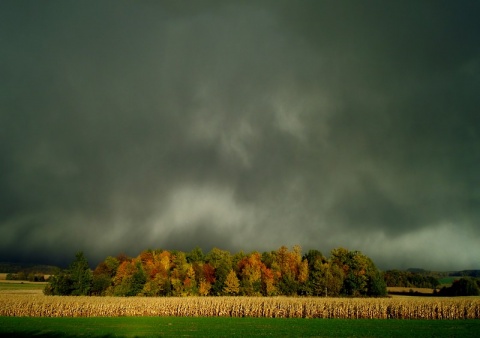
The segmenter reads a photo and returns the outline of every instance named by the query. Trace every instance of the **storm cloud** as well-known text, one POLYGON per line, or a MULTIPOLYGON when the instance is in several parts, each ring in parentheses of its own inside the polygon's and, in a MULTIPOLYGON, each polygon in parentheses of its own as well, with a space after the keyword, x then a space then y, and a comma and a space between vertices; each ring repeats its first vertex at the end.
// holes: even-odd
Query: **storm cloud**
POLYGON ((306 250, 316 248, 327 254, 333 248, 342 246, 363 252, 382 268, 479 269, 480 213, 480 43, 480 4, 475 1, 243 1, 106 1, 98 2, 48 1, 44 2, 2 1, 0 11, 0 260, 65 264, 81 249, 92 263, 122 252, 133 255, 148 247, 189 251, 199 245, 205 252, 215 247, 233 251, 266 251, 299 244, 306 250))

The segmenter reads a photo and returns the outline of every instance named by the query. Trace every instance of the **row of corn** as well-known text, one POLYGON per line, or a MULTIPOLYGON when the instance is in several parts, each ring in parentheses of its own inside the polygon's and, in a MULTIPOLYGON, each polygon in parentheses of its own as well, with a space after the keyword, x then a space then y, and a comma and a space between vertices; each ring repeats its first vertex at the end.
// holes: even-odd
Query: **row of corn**
POLYGON ((480 319, 480 298, 346 298, 326 298, 248 297, 175 297, 155 298, 133 297, 128 298, 114 297, 88 297, 54 296, 11 294, 0 294, 0 316, 63 317, 106 317, 129 316, 163 316, 208 317, 220 316, 229 317, 311 318, 334 318, 355 319, 360 318, 383 319, 480 319))

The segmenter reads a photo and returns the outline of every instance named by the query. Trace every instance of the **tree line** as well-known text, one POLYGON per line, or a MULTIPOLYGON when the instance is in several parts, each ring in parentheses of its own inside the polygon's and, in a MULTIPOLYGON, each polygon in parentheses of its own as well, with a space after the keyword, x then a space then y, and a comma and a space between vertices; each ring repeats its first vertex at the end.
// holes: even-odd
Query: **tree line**
POLYGON ((18 273, 8 273, 6 276, 6 280, 13 280, 24 281, 24 280, 32 282, 45 282, 45 275, 40 273, 27 273, 22 271, 18 273))
POLYGON ((260 296, 355 296, 385 296, 387 292, 383 273, 377 269, 372 260, 359 251, 351 251, 344 248, 333 249, 328 258, 317 250, 310 250, 303 256, 300 246, 294 246, 291 250, 284 245, 277 250, 261 253, 257 252, 232 254, 228 251, 214 248, 206 254, 198 247, 189 252, 161 250, 145 250, 136 257, 131 257, 121 254, 116 257, 109 256, 92 271, 83 253, 79 252, 69 267, 52 276, 44 291, 45 295, 141 296, 218 296, 231 295, 260 296))
POLYGON ((384 276, 387 287, 408 287, 425 288, 429 288, 436 289, 440 284, 437 278, 429 275, 425 275, 421 273, 408 271, 393 270, 389 270, 384 273, 384 276))

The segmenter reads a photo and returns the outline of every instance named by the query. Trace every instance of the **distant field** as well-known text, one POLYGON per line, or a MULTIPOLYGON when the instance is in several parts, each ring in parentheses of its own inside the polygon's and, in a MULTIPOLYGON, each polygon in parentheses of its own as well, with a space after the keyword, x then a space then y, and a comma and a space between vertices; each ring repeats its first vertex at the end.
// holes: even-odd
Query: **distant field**
POLYGON ((446 277, 439 279, 440 286, 449 286, 456 280, 460 279, 462 277, 458 276, 448 276, 450 277, 446 277))
POLYGON ((387 291, 390 293, 394 292, 397 293, 414 293, 429 294, 433 294, 434 290, 435 289, 428 288, 424 288, 406 287, 387 287, 387 291))
POLYGON ((7 273, 0 273, 0 282, 2 280, 6 280, 7 273))
POLYGON ((46 282, 38 282, 18 281, 4 280, 0 280, 0 294, 29 294, 42 295, 46 282))

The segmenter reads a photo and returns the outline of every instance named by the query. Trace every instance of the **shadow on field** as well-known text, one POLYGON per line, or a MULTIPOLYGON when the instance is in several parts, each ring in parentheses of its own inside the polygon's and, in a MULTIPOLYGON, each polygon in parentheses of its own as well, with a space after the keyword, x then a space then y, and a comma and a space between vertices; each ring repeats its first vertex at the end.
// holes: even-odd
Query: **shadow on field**
POLYGON ((388 295, 393 296, 402 296, 421 297, 439 297, 438 293, 424 293, 416 291, 411 290, 412 291, 390 291, 389 290, 388 295))
MULTIPOLYGON (((16 332, 4 333, 0 333, 0 337, 3 338, 11 337, 14 338, 29 338, 33 337, 46 338, 61 338, 65 337, 69 338, 78 337, 78 334, 71 334, 59 332, 52 332, 38 331, 34 330, 32 331, 16 332)), ((119 337, 112 334, 107 334, 105 335, 88 335, 89 337, 100 338, 119 337)))

